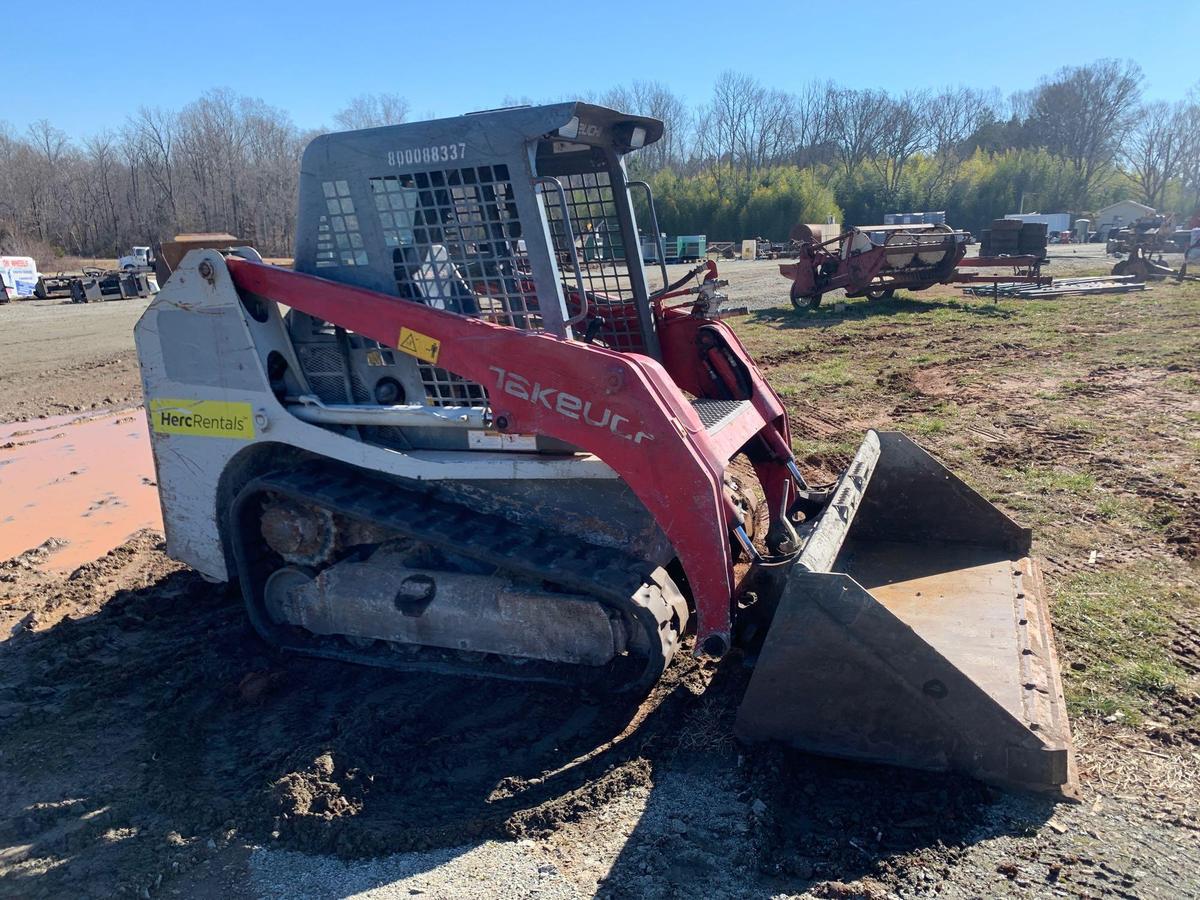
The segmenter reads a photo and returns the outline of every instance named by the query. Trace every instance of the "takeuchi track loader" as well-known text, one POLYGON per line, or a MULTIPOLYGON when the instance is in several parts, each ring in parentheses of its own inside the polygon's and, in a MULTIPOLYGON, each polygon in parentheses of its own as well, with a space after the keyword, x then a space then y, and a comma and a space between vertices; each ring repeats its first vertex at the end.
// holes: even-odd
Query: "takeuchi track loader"
POLYGON ((1074 781, 1070 739, 1046 600, 1029 535, 902 434, 871 431, 836 484, 808 485, 794 459, 785 407, 721 316, 722 284, 712 264, 656 291, 642 268, 637 209, 659 235, 648 185, 628 181, 623 156, 662 137, 661 122, 582 103, 562 103, 317 137, 302 157, 295 271, 269 266, 250 248, 193 250, 180 263, 139 322, 136 333, 170 555, 217 581, 238 580, 252 623, 264 640, 282 650, 366 664, 517 681, 587 684, 591 690, 645 691, 687 641, 695 653, 719 658, 737 646, 755 666, 736 724, 744 740, 778 739, 815 753, 964 773, 1002 785, 1069 794, 1074 781))

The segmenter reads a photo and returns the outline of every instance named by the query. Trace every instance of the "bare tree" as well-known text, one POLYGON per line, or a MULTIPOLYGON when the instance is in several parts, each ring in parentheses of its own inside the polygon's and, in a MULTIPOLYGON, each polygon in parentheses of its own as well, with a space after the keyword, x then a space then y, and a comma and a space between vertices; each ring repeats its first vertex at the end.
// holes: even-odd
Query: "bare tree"
POLYGON ((888 100, 879 134, 874 162, 884 181, 885 186, 890 196, 895 197, 900 187, 905 166, 912 157, 927 147, 929 138, 928 121, 929 96, 923 92, 909 92, 901 97, 888 100))
POLYGON ((760 88, 752 92, 749 119, 739 138, 739 147, 742 167, 748 174, 775 162, 792 149, 795 141, 792 125, 794 98, 790 95, 778 90, 760 88))
POLYGON ((1023 121, 1033 118, 1037 101, 1039 97, 1040 89, 1030 89, 1013 92, 1008 98, 1008 114, 1010 118, 1023 121))
POLYGON ((830 139, 830 132, 828 100, 833 90, 828 83, 811 82, 790 98, 788 121, 790 128, 788 158, 794 165, 805 166, 820 161, 827 161, 825 149, 830 139))
POLYGON ((14 239, 21 208, 17 183, 18 173, 18 159, 21 143, 6 121, 0 121, 0 253, 5 254, 14 252, 16 248, 8 243, 14 239))
POLYGON ((0 122, 0 241, 7 249, 78 255, 113 255, 133 244, 160 239, 185 230, 228 230, 255 241, 271 255, 290 253, 295 225, 295 201, 299 158, 306 139, 286 115, 256 100, 219 90, 209 92, 179 112, 143 109, 128 119, 118 135, 103 132, 76 144, 46 121, 36 122, 20 136, 0 122))
POLYGON ((172 221, 178 221, 177 177, 175 169, 177 160, 175 148, 178 129, 177 115, 167 111, 142 107, 132 119, 127 122, 123 135, 126 158, 131 168, 131 202, 137 205, 142 199, 142 193, 139 189, 138 176, 142 175, 149 180, 156 189, 158 199, 167 204, 172 221))
POLYGON ((664 123, 664 134, 662 139, 646 147, 635 156, 634 163, 639 170, 652 172, 680 165, 686 158, 690 141, 691 117, 682 99, 661 83, 652 81, 634 81, 629 87, 618 86, 601 95, 598 99, 601 104, 626 112, 658 119, 664 123))
POLYGON ((1134 126, 1121 150, 1121 157, 1127 164, 1130 177, 1140 191, 1142 201, 1157 209, 1162 206, 1168 184, 1180 173, 1186 133, 1186 106, 1182 104, 1170 105, 1159 100, 1143 107, 1134 126))
POLYGON ((942 189, 959 170, 970 149, 968 141, 979 129, 996 117, 999 100, 980 90, 961 87, 943 89, 928 100, 924 107, 928 149, 932 163, 929 176, 924 180, 924 188, 926 207, 930 205, 934 195, 942 189))
POLYGON ((781 91, 765 88, 750 76, 728 71, 717 77, 711 101, 697 113, 695 151, 706 160, 715 177, 718 193, 722 196, 745 196, 749 193, 753 173, 794 151, 796 141, 793 118, 795 98, 781 91))
POLYGON ((879 152, 882 134, 893 103, 885 92, 867 89, 859 90, 831 88, 827 100, 827 105, 830 137, 834 141, 841 164, 848 176, 879 152))
POLYGON ((58 196, 55 183, 62 173, 59 167, 68 146, 67 134, 53 126, 44 118, 31 124, 27 129, 28 141, 27 163, 24 167, 26 174, 24 185, 31 221, 38 238, 44 242, 50 237, 53 223, 56 219, 58 196))
MULTIPOLYGON (((1060 71, 1030 91, 1010 98, 1011 110, 1002 110, 998 95, 959 87, 900 95, 812 81, 793 94, 773 89, 742 73, 725 72, 716 77, 710 99, 694 112, 663 83, 639 81, 596 95, 596 101, 665 121, 666 137, 635 155, 630 164, 641 177, 669 168, 685 178, 667 179, 662 195, 673 194, 676 209, 709 210, 726 228, 755 228, 743 215, 753 197, 800 190, 802 179, 771 172, 775 166, 794 165, 827 193, 832 170, 849 174, 868 168, 894 196, 917 177, 929 204, 958 196, 983 173, 1002 171, 1002 192, 1020 191, 1027 176, 1040 196, 1083 209, 1114 171, 1128 176, 1153 206, 1178 202, 1185 213, 1200 208, 1200 84, 1182 104, 1138 106, 1140 74, 1135 65, 1110 61, 1060 71), (965 173, 963 166, 977 145, 998 155, 965 173), (1005 154, 1012 148, 1034 148, 1025 159, 1005 154)), ((130 116, 117 134, 103 133, 75 141, 44 120, 19 133, 0 123, 0 245, 9 250, 104 255, 183 230, 226 230, 255 241, 268 255, 288 255, 293 247, 298 160, 308 139, 282 111, 227 90, 215 90, 178 110, 142 109, 130 116)), ((404 120, 410 111, 402 96, 378 94, 355 98, 338 116, 339 127, 357 128, 404 120)), ((854 216, 869 216, 882 199, 873 183, 848 183, 834 199, 854 216)))
POLYGON ((712 100, 701 109, 697 118, 697 151, 709 161, 715 176, 718 193, 723 196, 729 191, 738 163, 738 149, 742 146, 755 101, 753 96, 760 88, 752 78, 735 72, 727 71, 719 75, 714 85, 712 100))
POLYGON ((1200 214, 1200 81, 1190 91, 1179 112, 1178 125, 1180 131, 1179 172, 1184 191, 1185 212, 1200 214))
POLYGON ((1083 199, 1091 193, 1098 179, 1109 171, 1136 119, 1140 97, 1142 76, 1140 68, 1133 62, 1107 59, 1084 66, 1062 69, 1037 87, 1032 102, 1029 125, 1037 141, 1049 151, 1065 158, 1072 164, 1076 178, 1076 203, 1081 206, 1083 199))
POLYGON ((346 106, 333 115, 334 120, 337 125, 346 130, 355 130, 404 123, 410 111, 410 103, 403 97, 394 93, 370 93, 353 97, 346 106))
POLYGON ((96 245, 107 241, 114 252, 119 251, 120 225, 117 204, 120 172, 115 140, 110 133, 104 132, 87 140, 85 146, 89 171, 85 178, 85 189, 92 201, 91 205, 97 212, 97 222, 96 245))

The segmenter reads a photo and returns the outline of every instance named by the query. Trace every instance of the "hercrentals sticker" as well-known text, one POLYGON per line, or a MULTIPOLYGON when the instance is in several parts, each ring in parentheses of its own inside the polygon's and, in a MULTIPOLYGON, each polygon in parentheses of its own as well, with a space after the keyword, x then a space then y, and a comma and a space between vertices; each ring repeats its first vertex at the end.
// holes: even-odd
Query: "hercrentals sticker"
POLYGON ((151 399, 150 417, 153 430, 159 433, 242 439, 253 439, 255 435, 251 403, 206 400, 166 399, 151 399))

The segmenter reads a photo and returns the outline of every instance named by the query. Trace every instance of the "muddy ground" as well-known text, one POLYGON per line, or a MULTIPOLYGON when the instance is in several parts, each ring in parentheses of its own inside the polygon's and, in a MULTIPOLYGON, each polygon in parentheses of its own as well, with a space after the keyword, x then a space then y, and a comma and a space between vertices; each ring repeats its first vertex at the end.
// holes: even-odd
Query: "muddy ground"
MULTIPOLYGON (((54 571, 54 543, 0 563, 0 609, 20 626, 0 646, 0 897, 577 897, 1200 896, 1200 591, 1200 287, 1156 284, 1143 294, 1037 302, 962 302, 953 290, 802 313, 777 305, 787 294, 772 263, 728 264, 729 293, 754 307, 736 326, 794 412, 795 445, 810 475, 831 474, 844 465, 868 426, 906 429, 1013 516, 1034 527, 1046 572, 1078 750, 1083 801, 1070 805, 998 792, 965 779, 827 761, 776 748, 746 749, 733 740, 730 719, 747 674, 735 658, 718 668, 679 660, 645 703, 599 700, 557 690, 391 673, 274 655, 249 630, 236 595, 166 559, 158 534, 142 531, 103 558, 70 571, 54 571)), ((139 305, 17 304, 1 308, 0 420, 138 402, 130 333, 139 305)), ((1073 260, 1075 275, 1112 263, 1073 260)))

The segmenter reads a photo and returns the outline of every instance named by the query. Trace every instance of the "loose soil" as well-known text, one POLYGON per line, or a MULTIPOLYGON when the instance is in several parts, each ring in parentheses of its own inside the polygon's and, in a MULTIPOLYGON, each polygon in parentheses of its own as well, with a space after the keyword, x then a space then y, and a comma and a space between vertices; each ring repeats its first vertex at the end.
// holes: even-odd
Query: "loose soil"
MULTIPOLYGON (((643 703, 594 698, 558 690, 394 673, 274 654, 252 634, 236 594, 167 559, 157 531, 118 536, 111 551, 78 567, 55 568, 62 535, 30 535, 29 548, 0 564, 0 820, 0 897, 81 897, 581 897, 1200 896, 1200 634, 1197 499, 1200 488, 1200 288, 1160 283, 1137 295, 991 304, 944 288, 887 302, 851 301, 843 310, 791 311, 774 263, 730 263, 728 295, 753 306, 735 325, 791 408, 796 452, 813 478, 836 474, 869 426, 905 429, 1034 533, 1046 571, 1080 762, 1083 803, 1061 805, 991 790, 967 779, 822 760, 776 747, 743 748, 732 737, 732 715, 748 674, 736 655, 716 666, 680 659, 643 703)), ((6 365, 0 376, 0 420, 139 403, 131 330, 140 304, 65 305, 18 303, 0 309, 6 365)))
POLYGON ((140 379, 132 341, 132 328, 149 300, 133 300, 91 304, 74 304, 67 300, 27 300, 0 305, 0 423, 107 408, 121 408, 140 403, 140 379))

